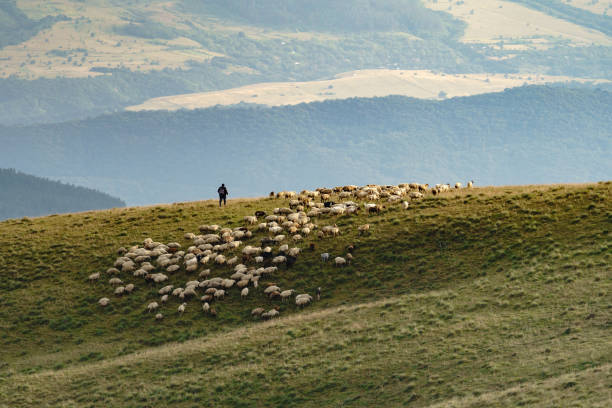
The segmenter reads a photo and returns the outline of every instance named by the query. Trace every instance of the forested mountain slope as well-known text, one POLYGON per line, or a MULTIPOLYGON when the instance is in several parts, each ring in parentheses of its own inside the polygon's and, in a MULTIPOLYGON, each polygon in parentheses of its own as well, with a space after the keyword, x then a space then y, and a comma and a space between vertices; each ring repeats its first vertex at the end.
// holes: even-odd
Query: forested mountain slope
POLYGON ((59 213, 64 213, 126 206, 124 202, 119 199, 91 189, 66 184, 44 178, 37 177, 18 172, 12 169, 0 169, 0 220, 11 218, 18 218, 26 216, 38 216, 59 213))

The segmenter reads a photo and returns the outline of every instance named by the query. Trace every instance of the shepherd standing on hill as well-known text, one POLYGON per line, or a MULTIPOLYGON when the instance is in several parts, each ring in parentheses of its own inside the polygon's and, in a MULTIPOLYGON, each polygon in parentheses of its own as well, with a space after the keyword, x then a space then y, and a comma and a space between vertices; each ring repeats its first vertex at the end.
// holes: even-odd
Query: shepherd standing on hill
POLYGON ((222 184, 218 189, 217 191, 219 195, 219 205, 221 208, 222 201, 225 206, 226 204, 226 198, 228 194, 229 194, 227 189, 223 183, 222 184))

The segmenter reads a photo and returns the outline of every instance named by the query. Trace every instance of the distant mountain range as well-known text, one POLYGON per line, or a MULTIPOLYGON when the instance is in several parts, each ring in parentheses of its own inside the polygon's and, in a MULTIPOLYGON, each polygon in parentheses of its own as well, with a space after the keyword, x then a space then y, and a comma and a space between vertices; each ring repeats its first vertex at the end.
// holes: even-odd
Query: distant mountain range
POLYGON ((218 107, 200 110, 168 112, 127 112, 59 124, 21 127, 0 127, 0 162, 7 166, 102 190, 123 198, 131 205, 201 199, 214 196, 218 185, 223 182, 229 187, 230 197, 266 195, 271 190, 344 184, 385 183, 416 181, 433 183, 475 180, 478 185, 487 185, 594 181, 612 178, 612 93, 597 89, 536 86, 509 89, 499 93, 432 101, 395 96, 380 98, 359 98, 271 108, 253 107, 218 107))
POLYGON ((125 203, 119 199, 92 189, 70 185, 55 181, 22 173, 11 169, 0 169, 0 220, 11 218, 18 218, 26 216, 39 216, 60 213, 78 212, 82 211, 118 207, 124 207, 125 203))
POLYGON ((343 72, 374 69, 429 70, 449 74, 549 75, 594 79, 612 79, 612 17, 607 15, 609 8, 581 1, 568 4, 559 0, 476 1, 422 0, 264 0, 252 1, 232 0, 206 1, 192 0, 131 2, 101 1, 19 2, 7 0, 0 3, 0 124, 19 125, 68 121, 116 112, 156 97, 219 90, 260 83, 327 80, 343 72))

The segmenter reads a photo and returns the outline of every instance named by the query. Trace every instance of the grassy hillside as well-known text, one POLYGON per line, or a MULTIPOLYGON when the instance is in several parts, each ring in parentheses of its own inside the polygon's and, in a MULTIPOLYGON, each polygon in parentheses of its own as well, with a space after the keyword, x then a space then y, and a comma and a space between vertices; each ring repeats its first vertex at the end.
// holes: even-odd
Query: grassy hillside
POLYGON ((11 218, 18 218, 26 216, 38 216, 59 213, 66 213, 82 211, 118 207, 124 207, 125 203, 119 199, 95 190, 62 183, 43 178, 33 176, 18 172, 12 169, 0 169, 0 220, 11 218))
POLYGON ((543 183, 564 181, 578 182, 606 178, 610 172, 612 94, 598 90, 543 87, 520 87, 505 92, 439 101, 425 101, 402 97, 343 100, 272 108, 244 107, 219 107, 201 110, 168 112, 131 112, 105 116, 88 120, 47 126, 0 128, 0 161, 33 174, 45 174, 62 180, 100 189, 123 198, 133 205, 207 198, 215 195, 221 181, 230 186, 231 196, 259 196, 277 188, 293 189, 330 183, 339 184, 346 180, 354 184, 365 184, 373 174, 385 183, 399 183, 408 175, 427 182, 474 179, 481 184, 543 183))
MULTIPOLYGON (((159 323, 143 309, 156 295, 157 287, 124 273, 121 278, 137 285, 131 296, 114 297, 106 275, 97 283, 87 283, 88 274, 105 270, 114 262, 117 247, 141 243, 144 238, 188 244, 182 237, 205 223, 234 227, 242 225, 242 216, 289 204, 285 199, 235 200, 222 210, 213 202, 194 202, 144 208, 132 208, 1 222, 0 229, 0 256, 4 261, 0 292, 0 406, 132 406, 171 405, 260 406, 381 405, 474 407, 479 406, 606 406, 611 400, 609 385, 612 349, 610 340, 612 183, 465 189, 411 203, 409 211, 388 203, 382 214, 317 218, 318 226, 336 223, 342 232, 338 239, 309 237, 297 246, 305 249, 294 266, 261 280, 306 293, 321 285, 323 298, 304 310, 276 301, 269 301, 255 288, 244 301, 233 288, 225 300, 214 303, 219 315, 215 319, 202 313, 199 300, 189 301, 184 316, 179 316, 175 298, 162 308, 165 318, 159 323), (320 262, 319 252, 343 255, 348 244, 355 245, 353 264, 341 269, 320 262), (252 320, 248 312, 255 306, 280 306, 281 318, 265 324, 252 320), (356 226, 369 222, 372 233, 359 236, 356 226), (111 305, 103 310, 96 303, 101 296, 111 297, 111 305), (306 249, 312 241, 316 251, 306 249)), ((176 285, 194 277, 182 269, 170 277, 176 285)), ((228 276, 229 268, 215 266, 211 276, 228 276)), ((257 233, 248 243, 255 244, 266 234, 257 233)))

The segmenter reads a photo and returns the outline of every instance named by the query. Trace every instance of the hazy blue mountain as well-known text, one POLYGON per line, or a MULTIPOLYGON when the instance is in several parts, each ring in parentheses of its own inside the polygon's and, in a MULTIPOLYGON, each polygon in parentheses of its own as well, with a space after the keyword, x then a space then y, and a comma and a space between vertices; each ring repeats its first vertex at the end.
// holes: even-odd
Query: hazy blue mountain
POLYGON ((39 216, 60 213, 76 212, 89 210, 119 207, 124 207, 125 203, 121 200, 96 190, 80 187, 26 174, 10 169, 0 169, 0 220, 11 218, 18 218, 26 216, 39 216))
POLYGON ((130 204, 183 201, 214 196, 217 187, 222 181, 229 187, 230 197, 264 195, 273 190, 353 183, 393 183, 413 180, 432 183, 474 180, 479 184, 513 184, 593 181, 612 178, 612 94, 603 90, 532 86, 517 88, 498 93, 438 101, 426 101, 403 97, 341 100, 274 108, 247 107, 215 108, 194 111, 121 113, 84 120, 44 126, 0 127, 0 161, 18 169, 101 189, 124 198, 130 204))

